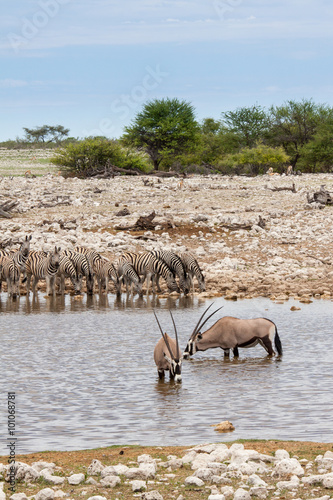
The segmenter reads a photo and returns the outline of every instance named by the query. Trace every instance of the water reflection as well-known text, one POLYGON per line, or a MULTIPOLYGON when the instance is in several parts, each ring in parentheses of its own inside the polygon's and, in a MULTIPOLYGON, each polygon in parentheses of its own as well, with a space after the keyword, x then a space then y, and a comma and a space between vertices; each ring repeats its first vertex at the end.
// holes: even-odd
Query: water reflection
MULTIPOLYGON (((297 303, 276 304, 266 299, 232 302, 214 298, 214 307, 224 306, 223 314, 241 317, 268 317, 277 324, 284 351, 282 358, 269 358, 261 345, 251 349, 240 349, 240 358, 224 358, 222 349, 210 349, 182 362, 182 384, 170 381, 168 375, 160 382, 153 357, 154 347, 161 336, 151 309, 157 309, 161 325, 172 326, 168 309, 173 310, 179 336, 180 346, 184 348, 194 326, 210 301, 195 296, 187 297, 130 296, 126 295, 62 296, 46 297, 42 294, 20 297, 15 301, 2 294, 0 298, 1 329, 0 394, 13 390, 17 393, 20 416, 20 452, 29 452, 46 449, 72 449, 134 443, 153 445, 173 444, 188 445, 205 442, 243 438, 292 439, 332 442, 333 434, 330 417, 333 410, 332 394, 333 390, 332 368, 333 358, 331 327, 333 303, 321 301, 301 306, 301 311, 293 312, 289 308, 297 303), (231 434, 217 435, 212 425, 229 419, 237 429, 231 434), (318 355, 323 352, 325 356, 318 362, 318 355)), ((6 454, 6 450, 1 448, 0 453, 6 454)))

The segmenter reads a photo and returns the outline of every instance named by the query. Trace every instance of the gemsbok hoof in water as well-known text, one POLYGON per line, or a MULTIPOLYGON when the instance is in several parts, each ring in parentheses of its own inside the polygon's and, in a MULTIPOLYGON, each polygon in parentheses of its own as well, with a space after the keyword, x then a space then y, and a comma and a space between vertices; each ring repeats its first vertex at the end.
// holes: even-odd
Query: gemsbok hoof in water
POLYGON ((167 333, 163 333, 161 326, 154 310, 155 317, 162 335, 162 337, 155 346, 154 353, 154 360, 157 367, 159 378, 163 379, 165 375, 165 371, 169 371, 170 379, 174 379, 176 383, 181 381, 181 366, 183 357, 182 356, 179 347, 177 329, 171 311, 170 312, 175 332, 176 340, 172 339, 167 333))
POLYGON ((238 348, 248 348, 256 346, 258 343, 263 346, 269 355, 273 356, 275 353, 273 349, 273 341, 278 354, 282 356, 282 347, 276 326, 272 321, 265 318, 242 319, 226 316, 220 319, 211 327, 207 330, 201 333, 201 329, 211 316, 216 313, 219 309, 211 314, 202 322, 204 316, 212 304, 205 310, 205 311, 194 329, 188 342, 183 355, 185 359, 199 351, 204 351, 211 348, 220 348, 224 350, 224 355, 228 357, 231 348, 235 357, 239 356, 238 348))

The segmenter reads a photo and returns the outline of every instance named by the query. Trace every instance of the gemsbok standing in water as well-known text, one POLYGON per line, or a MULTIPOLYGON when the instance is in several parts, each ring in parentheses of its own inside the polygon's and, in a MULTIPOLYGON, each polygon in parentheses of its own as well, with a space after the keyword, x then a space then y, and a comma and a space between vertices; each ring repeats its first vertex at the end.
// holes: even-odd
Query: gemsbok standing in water
POLYGON ((176 340, 172 339, 167 333, 163 333, 161 326, 154 310, 154 314, 160 330, 162 337, 156 345, 154 351, 154 360, 157 367, 159 378, 164 380, 165 371, 169 371, 170 376, 170 380, 174 379, 176 383, 181 381, 181 366, 183 357, 182 356, 179 347, 178 336, 176 326, 171 311, 170 312, 175 332, 176 340))
POLYGON ((204 316, 212 304, 205 310, 205 311, 194 329, 188 342, 183 355, 185 359, 199 351, 204 351, 211 348, 220 348, 224 350, 224 355, 228 358, 231 348, 235 357, 239 356, 238 348, 248 348, 256 346, 258 343, 263 346, 269 356, 273 356, 275 353, 273 349, 273 341, 278 354, 282 356, 282 347, 276 326, 272 321, 265 318, 245 319, 240 319, 228 316, 223 317, 207 330, 201 333, 201 329, 211 316, 219 310, 215 311, 207 318, 202 322, 204 316))

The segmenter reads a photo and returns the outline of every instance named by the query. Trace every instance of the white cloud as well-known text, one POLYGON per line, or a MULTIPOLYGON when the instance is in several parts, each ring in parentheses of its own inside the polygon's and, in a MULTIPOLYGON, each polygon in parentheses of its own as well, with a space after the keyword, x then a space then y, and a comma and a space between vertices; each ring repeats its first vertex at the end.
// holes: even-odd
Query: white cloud
POLYGON ((13 88, 24 87, 28 85, 28 82, 27 82, 23 80, 7 79, 2 79, 4 80, 0 80, 0 88, 13 88))

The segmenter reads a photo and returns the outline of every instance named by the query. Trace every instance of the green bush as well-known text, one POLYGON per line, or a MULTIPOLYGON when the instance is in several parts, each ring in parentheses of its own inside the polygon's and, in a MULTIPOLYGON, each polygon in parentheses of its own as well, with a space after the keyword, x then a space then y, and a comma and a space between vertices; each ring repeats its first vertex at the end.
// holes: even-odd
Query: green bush
POLYGON ((58 150, 56 156, 51 159, 52 163, 59 166, 64 175, 69 176, 87 177, 108 166, 113 165, 120 168, 127 169, 132 169, 147 172, 153 169, 146 154, 121 146, 116 140, 112 140, 102 137, 91 137, 75 143, 70 143, 58 150))

